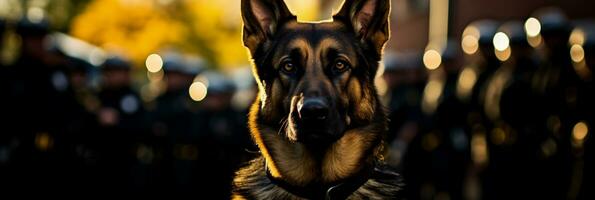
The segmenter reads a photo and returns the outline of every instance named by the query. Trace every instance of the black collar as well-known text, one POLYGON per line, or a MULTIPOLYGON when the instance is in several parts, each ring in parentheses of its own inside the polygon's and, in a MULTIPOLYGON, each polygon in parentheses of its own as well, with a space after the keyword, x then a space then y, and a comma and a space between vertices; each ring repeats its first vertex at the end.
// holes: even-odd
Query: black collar
POLYGON ((265 162, 265 171, 268 178, 275 185, 280 187, 286 191, 296 196, 307 199, 314 199, 337 200, 344 200, 356 191, 370 179, 373 175, 374 171, 374 167, 366 167, 353 177, 349 178, 342 182, 327 185, 313 184, 308 185, 303 187, 295 186, 288 183, 281 179, 276 178, 271 175, 265 162))

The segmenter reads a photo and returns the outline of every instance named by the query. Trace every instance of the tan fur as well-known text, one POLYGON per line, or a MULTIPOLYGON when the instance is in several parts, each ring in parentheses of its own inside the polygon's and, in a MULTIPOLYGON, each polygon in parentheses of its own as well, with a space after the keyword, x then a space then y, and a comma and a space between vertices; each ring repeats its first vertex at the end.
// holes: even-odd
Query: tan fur
POLYGON ((267 117, 263 120, 269 120, 278 119, 282 118, 276 110, 283 101, 284 96, 285 98, 286 92, 282 89, 281 80, 277 79, 272 83, 271 87, 273 92, 270 92, 268 96, 267 94, 262 91, 260 93, 259 98, 261 102, 261 112, 266 113, 263 117, 267 117))
POLYGON ((259 127, 257 135, 261 138, 262 144, 260 144, 261 150, 267 161, 267 166, 274 177, 278 178, 282 178, 288 183, 300 186, 304 185, 314 180, 319 176, 322 177, 323 183, 331 183, 349 177, 360 170, 362 162, 372 155, 365 155, 372 146, 374 141, 379 139, 366 134, 368 127, 364 127, 347 131, 343 137, 329 148, 324 157, 322 163, 317 163, 305 146, 299 143, 294 143, 290 142, 276 131, 270 128, 264 127, 259 127))
POLYGON ((285 179, 288 183, 292 183, 299 186, 303 186, 315 179, 317 177, 317 173, 311 173, 316 170, 316 164, 314 160, 310 155, 306 147, 298 143, 292 143, 288 141, 281 135, 274 133, 264 133, 261 131, 265 142, 269 144, 269 150, 274 161, 266 164, 269 166, 274 165, 279 169, 280 177, 276 177, 285 179))
POLYGON ((371 120, 374 114, 374 111, 376 107, 375 103, 372 99, 373 97, 369 90, 365 90, 360 83, 358 79, 354 78, 351 78, 348 83, 348 91, 350 98, 350 104, 356 105, 353 114, 356 119, 361 120, 367 121, 371 120))
POLYGON ((333 145, 325 155, 322 165, 322 177, 325 182, 334 182, 353 175, 359 171, 362 166, 362 161, 367 157, 366 152, 373 144, 374 138, 365 135, 365 128, 348 130, 343 137, 333 145))

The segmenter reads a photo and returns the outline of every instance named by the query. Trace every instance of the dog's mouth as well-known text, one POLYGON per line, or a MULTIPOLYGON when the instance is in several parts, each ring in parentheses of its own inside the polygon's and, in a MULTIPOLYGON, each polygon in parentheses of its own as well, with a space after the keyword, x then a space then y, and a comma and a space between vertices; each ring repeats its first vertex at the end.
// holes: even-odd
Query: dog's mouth
POLYGON ((308 145, 325 145, 333 142, 342 137, 346 124, 338 108, 327 103, 322 99, 318 98, 314 98, 298 102, 289 113, 287 125, 287 135, 290 140, 308 145))

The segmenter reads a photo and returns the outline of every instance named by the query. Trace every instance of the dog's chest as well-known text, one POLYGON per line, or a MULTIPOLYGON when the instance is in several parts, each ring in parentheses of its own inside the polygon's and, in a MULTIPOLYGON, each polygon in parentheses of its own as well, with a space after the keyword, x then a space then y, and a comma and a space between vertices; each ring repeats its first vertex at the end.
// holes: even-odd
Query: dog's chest
POLYGON ((291 200, 314 199, 330 199, 328 200, 341 199, 355 200, 364 199, 396 199, 398 193, 401 189, 402 184, 399 175, 391 171, 375 168, 375 174, 362 185, 355 190, 345 194, 341 193, 344 191, 335 190, 332 186, 327 192, 316 197, 307 198, 300 194, 294 194, 288 191, 284 188, 276 184, 268 178, 261 158, 251 161, 250 165, 238 171, 234 183, 233 199, 286 199, 291 200))

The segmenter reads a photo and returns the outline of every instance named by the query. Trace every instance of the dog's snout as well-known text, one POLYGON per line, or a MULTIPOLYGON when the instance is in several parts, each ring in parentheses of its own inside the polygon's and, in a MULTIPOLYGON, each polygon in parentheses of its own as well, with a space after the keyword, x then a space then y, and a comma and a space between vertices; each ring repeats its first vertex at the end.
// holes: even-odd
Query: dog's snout
POLYGON ((309 98, 305 99, 301 105, 298 105, 298 109, 299 115, 302 120, 323 120, 327 118, 329 113, 329 107, 327 103, 325 102, 323 98, 322 98, 316 97, 318 98, 309 98))

